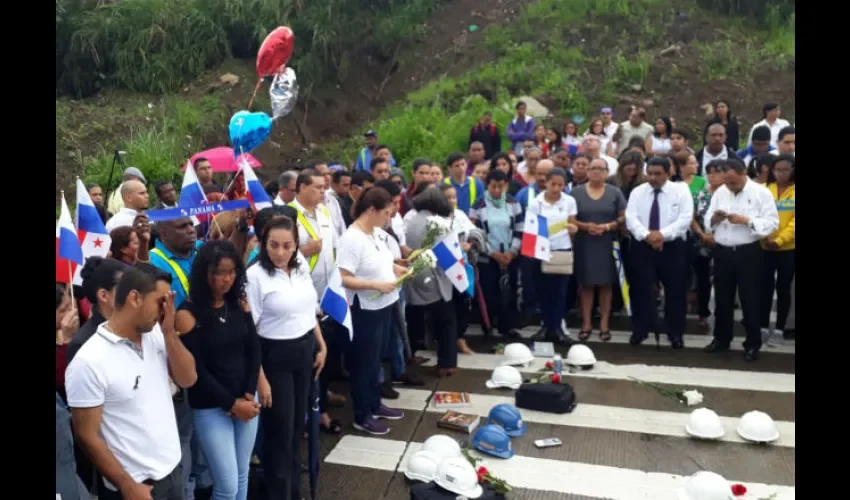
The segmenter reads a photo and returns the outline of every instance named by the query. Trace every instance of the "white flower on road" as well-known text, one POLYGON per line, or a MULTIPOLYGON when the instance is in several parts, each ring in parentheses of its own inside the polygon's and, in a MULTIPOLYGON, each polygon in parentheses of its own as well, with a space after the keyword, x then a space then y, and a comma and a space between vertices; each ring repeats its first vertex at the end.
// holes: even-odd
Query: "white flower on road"
POLYGON ((704 398, 702 394, 695 390, 683 391, 682 395, 685 399, 687 406, 693 406, 698 405, 702 403, 704 398))

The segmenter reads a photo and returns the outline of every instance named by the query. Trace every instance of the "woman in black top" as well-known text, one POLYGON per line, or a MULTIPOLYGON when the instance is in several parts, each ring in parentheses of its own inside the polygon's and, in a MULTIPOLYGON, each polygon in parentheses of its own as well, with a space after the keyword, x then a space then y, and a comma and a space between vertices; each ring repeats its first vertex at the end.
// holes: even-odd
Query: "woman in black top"
POLYGON ((189 405, 192 409, 197 438, 207 459, 214 486, 212 498, 216 500, 247 500, 249 464, 257 432, 259 409, 256 393, 260 368, 260 347, 253 320, 243 296, 245 284, 245 270, 238 252, 230 241, 210 241, 199 249, 190 273, 190 297, 180 307, 176 317, 177 331, 185 333, 181 338, 195 358, 198 375, 197 383, 188 390, 189 405))
POLYGON ((723 100, 718 100, 714 106, 714 116, 708 121, 704 130, 704 137, 708 132, 708 128, 713 124, 719 123, 726 127, 726 146, 736 151, 738 150, 740 141, 739 136, 739 125, 736 118, 733 115, 730 107, 727 101, 723 100))

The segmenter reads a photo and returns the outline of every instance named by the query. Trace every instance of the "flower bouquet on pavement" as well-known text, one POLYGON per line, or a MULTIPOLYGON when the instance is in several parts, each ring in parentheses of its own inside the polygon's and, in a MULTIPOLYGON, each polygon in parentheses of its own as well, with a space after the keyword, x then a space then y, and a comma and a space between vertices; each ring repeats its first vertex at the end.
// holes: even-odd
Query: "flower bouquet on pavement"
POLYGON ((543 367, 536 372, 539 374, 533 377, 528 381, 531 383, 547 383, 560 384, 562 379, 561 374, 555 372, 555 366, 553 360, 548 360, 543 367))
POLYGON ((703 395, 699 391, 693 390, 686 390, 682 388, 670 389, 663 387, 657 384, 644 381, 634 377, 629 377, 640 384, 642 384, 652 388, 663 396, 690 407, 698 405, 702 403, 704 399, 703 395))
MULTIPOLYGON (((420 254, 419 258, 412 262, 411 263, 407 271, 394 282, 397 287, 402 285, 406 282, 427 271, 434 269, 437 265, 437 259, 433 252, 429 249, 427 249, 420 254)), ((382 293, 378 293, 372 297, 373 299, 379 297, 382 293)), ((429 277, 426 281, 430 280, 429 277)))
POLYGON ((492 475, 486 467, 476 465, 482 460, 471 455, 469 448, 462 448, 462 452, 467 461, 476 469, 479 484, 489 484, 498 495, 504 495, 512 491, 512 487, 505 481, 492 475))
POLYGON ((412 263, 437 243, 446 237, 451 231, 451 225, 445 218, 438 216, 432 216, 427 218, 426 223, 426 233, 420 249, 414 251, 408 256, 408 261, 412 263))

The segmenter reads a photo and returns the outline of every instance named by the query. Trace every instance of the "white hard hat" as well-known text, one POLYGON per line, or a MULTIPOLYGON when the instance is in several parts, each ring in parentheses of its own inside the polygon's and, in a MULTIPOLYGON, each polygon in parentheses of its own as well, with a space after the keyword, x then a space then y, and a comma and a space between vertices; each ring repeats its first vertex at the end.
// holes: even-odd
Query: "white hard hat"
POLYGON ((569 350, 566 359, 566 364, 574 366, 585 367, 592 366, 596 363, 596 359, 591 349, 587 345, 581 344, 574 344, 569 350))
POLYGON ((462 456, 460 445, 456 440, 446 435, 439 434, 429 437, 423 444, 422 450, 432 453, 442 459, 454 458, 462 456))
POLYGON ((719 417, 714 411, 706 408, 700 408, 694 410, 690 415, 689 420, 685 427, 687 433, 692 436, 703 439, 720 439, 725 433, 723 426, 719 417))
POLYGON ((511 343, 504 347, 504 360, 502 361, 502 365, 526 365, 532 362, 534 358, 528 346, 522 343, 511 343))
POLYGON ((465 457, 455 457, 443 460, 438 467, 435 481, 438 486, 453 493, 472 499, 478 499, 483 493, 483 489, 478 482, 477 474, 475 469, 465 457))
POLYGON ((406 465, 404 473, 407 478, 414 481, 419 481, 428 483, 434 480, 437 472, 438 466, 442 459, 439 455, 425 450, 420 450, 410 456, 406 465))
POLYGON ((737 429, 738 435, 745 440, 757 442, 771 442, 779 439, 779 433, 771 417, 765 413, 760 411, 750 411, 742 416, 737 429))
POLYGON ((512 366, 506 365, 504 366, 500 366, 494 369, 489 380, 486 381, 486 387, 491 389, 502 388, 508 388, 514 390, 518 389, 522 382, 522 376, 518 369, 512 366))
POLYGON ((679 500, 732 500, 734 497, 732 493, 731 485, 721 476, 713 472, 704 471, 700 471, 685 479, 683 488, 679 492, 679 500))

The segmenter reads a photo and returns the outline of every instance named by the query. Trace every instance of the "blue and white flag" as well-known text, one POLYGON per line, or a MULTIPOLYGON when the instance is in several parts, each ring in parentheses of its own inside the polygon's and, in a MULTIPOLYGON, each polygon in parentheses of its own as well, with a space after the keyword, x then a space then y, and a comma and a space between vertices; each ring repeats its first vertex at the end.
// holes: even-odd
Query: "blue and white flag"
POLYGON ((353 331, 351 314, 346 292, 343 287, 340 273, 338 267, 334 267, 329 276, 328 286, 325 291, 321 299, 320 304, 321 310, 340 324, 347 328, 349 335, 349 340, 353 339, 353 331))
POLYGON ((458 291, 465 293, 469 287, 469 278, 466 271, 462 252, 457 233, 451 233, 446 237, 431 248, 437 259, 438 267, 443 270, 458 291))

